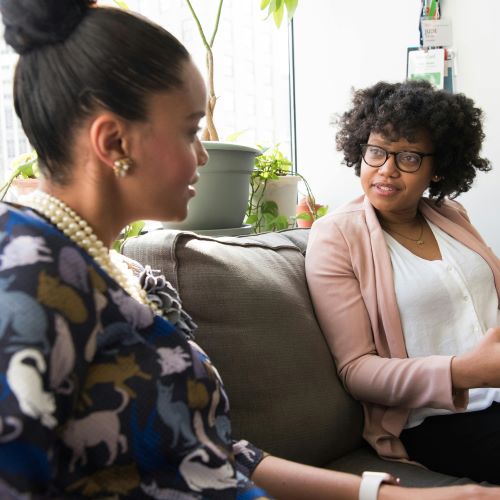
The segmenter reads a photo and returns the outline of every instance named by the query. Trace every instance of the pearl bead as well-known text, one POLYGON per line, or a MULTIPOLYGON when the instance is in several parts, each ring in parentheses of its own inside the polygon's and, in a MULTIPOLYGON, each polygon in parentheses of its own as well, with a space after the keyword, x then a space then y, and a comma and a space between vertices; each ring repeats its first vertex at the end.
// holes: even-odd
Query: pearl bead
POLYGON ((90 225, 62 201, 44 192, 38 191, 23 201, 25 204, 43 215, 76 244, 94 258, 95 262, 131 296, 140 302, 149 306, 155 314, 164 315, 162 310, 153 302, 149 301, 147 294, 140 286, 139 282, 127 265, 116 251, 108 249, 93 231, 90 225))

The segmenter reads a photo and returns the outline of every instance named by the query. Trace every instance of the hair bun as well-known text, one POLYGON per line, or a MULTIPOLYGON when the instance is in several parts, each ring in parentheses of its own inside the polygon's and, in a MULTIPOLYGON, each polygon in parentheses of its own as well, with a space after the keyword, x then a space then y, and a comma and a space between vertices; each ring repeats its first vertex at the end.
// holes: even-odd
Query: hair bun
POLYGON ((0 9, 5 27, 4 39, 17 53, 22 54, 38 47, 63 41, 74 29, 79 23, 89 8, 97 0, 0 0, 0 9))

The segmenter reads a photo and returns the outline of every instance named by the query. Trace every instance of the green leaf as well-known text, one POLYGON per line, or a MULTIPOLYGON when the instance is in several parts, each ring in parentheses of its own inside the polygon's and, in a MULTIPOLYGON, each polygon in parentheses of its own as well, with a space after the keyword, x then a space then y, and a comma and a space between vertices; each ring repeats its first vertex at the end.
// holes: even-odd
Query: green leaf
POLYGON ((243 130, 235 132, 226 137, 226 141, 229 142, 235 142, 238 138, 249 130, 248 128, 243 130))
POLYGON ((125 231, 124 239, 131 237, 138 236, 141 232, 145 224, 145 222, 140 220, 141 221, 137 221, 133 222, 129 225, 127 227, 125 231))
POLYGON ((115 240, 112 246, 113 249, 120 252, 122 246, 126 239, 140 235, 141 232, 144 227, 145 222, 141 220, 135 221, 125 227, 121 233, 121 237, 115 240))
POLYGON ((246 219, 246 224, 254 225, 258 220, 258 218, 257 214, 250 214, 246 219))
POLYGON ((122 0, 114 0, 114 3, 119 7, 123 9, 124 9, 128 10, 129 8, 126 2, 122 0))
POLYGON ((305 220, 309 221, 312 220, 312 217, 310 213, 306 212, 302 212, 298 214, 297 214, 295 218, 298 219, 305 220))
POLYGON ((274 222, 276 230, 288 229, 289 223, 288 218, 284 215, 279 215, 275 220, 274 222))
POLYGON ((284 0, 287 9, 288 17, 289 22, 293 17, 295 13, 295 11, 298 5, 298 0, 284 0))
POLYGON ((283 5, 285 4, 282 4, 279 9, 276 10, 273 14, 275 25, 279 28, 282 22, 284 13, 284 9, 283 5))
POLYGON ((261 8, 261 10, 265 10, 268 6, 270 2, 270 0, 261 0, 260 10, 261 8))
POLYGON ((327 214, 329 206, 323 206, 319 208, 318 207, 317 214, 317 218, 319 218, 327 214))
POLYGON ((274 217, 278 216, 279 213, 278 206, 275 201, 269 200, 268 201, 264 201, 261 205, 261 210, 264 215, 266 215, 270 214, 274 217))

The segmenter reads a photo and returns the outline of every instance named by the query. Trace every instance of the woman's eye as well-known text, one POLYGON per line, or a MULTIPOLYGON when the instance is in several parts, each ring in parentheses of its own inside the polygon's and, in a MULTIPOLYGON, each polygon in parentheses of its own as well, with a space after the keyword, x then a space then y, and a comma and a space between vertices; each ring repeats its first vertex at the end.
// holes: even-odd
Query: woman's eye
POLYGON ((200 127, 196 127, 188 132, 188 134, 192 139, 193 141, 196 138, 199 133, 201 129, 200 127))
POLYGON ((419 159, 418 156, 410 153, 402 153, 400 157, 400 161, 401 161, 408 164, 417 163, 419 159))
POLYGON ((384 152, 379 148, 373 147, 368 149, 368 153, 372 156, 375 157, 379 157, 384 156, 384 152))

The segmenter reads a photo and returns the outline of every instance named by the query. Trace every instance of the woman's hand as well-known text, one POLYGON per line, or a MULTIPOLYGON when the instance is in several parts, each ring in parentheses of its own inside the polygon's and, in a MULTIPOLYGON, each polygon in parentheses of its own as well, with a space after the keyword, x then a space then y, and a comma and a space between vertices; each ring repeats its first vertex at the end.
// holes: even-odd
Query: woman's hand
POLYGON ((403 498, 406 500, 481 500, 496 499, 500 498, 500 488, 496 487, 484 487, 474 484, 469 485, 431 488, 418 489, 420 488, 405 488, 387 485, 382 485, 379 491, 378 500, 400 500, 403 498))
POLYGON ((453 385, 455 389, 468 389, 482 387, 500 387, 500 327, 490 328, 475 348, 465 354, 454 357, 451 364, 451 373, 453 385))

